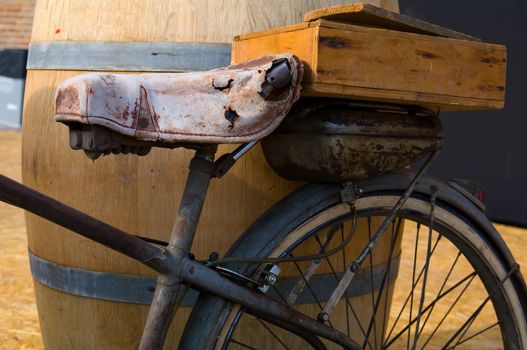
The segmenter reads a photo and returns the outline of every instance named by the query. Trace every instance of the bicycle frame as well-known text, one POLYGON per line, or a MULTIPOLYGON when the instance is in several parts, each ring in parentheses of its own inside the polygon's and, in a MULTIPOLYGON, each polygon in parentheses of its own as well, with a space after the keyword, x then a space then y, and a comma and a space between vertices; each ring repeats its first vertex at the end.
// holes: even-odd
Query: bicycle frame
POLYGON ((66 205, 0 174, 0 200, 26 210, 119 252, 146 265, 160 274, 157 281, 157 286, 139 349, 161 349, 180 293, 183 285, 191 285, 195 289, 216 295, 245 307, 247 311, 303 337, 316 349, 326 349, 317 336, 323 337, 349 349, 360 349, 359 345, 340 332, 316 320, 283 305, 264 294, 235 283, 191 258, 189 254, 209 184, 214 172, 214 157, 216 150, 216 145, 198 149, 190 164, 190 169, 178 212, 172 231, 169 246, 165 248, 153 245, 66 205))

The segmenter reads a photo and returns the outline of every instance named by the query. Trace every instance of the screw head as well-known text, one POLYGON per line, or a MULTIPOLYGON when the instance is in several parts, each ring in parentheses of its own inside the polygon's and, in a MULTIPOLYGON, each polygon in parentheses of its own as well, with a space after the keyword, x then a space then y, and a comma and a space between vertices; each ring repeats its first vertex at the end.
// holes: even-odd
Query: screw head
POLYGON ((216 261, 218 259, 219 255, 217 252, 214 251, 210 253, 209 258, 210 261, 216 261))
POLYGON ((274 273, 270 273, 266 275, 265 280, 267 284, 272 286, 273 285, 277 282, 278 278, 274 273))
POLYGON ((320 322, 327 322, 329 320, 329 316, 328 313, 324 312, 320 312, 322 313, 319 313, 317 317, 320 322))
POLYGON ((355 262, 351 264, 350 269, 352 272, 357 273, 360 271, 360 264, 359 264, 355 262))

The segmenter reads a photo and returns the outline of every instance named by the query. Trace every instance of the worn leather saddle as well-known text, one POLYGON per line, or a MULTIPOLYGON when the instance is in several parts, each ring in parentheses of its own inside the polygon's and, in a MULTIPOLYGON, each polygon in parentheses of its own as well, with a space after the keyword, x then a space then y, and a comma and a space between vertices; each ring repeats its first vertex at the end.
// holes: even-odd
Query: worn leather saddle
POLYGON ((60 83, 56 93, 55 120, 69 125, 70 131, 70 146, 75 149, 84 149, 91 158, 110 153, 129 153, 146 154, 152 146, 177 147, 203 143, 242 143, 261 139, 273 131, 281 122, 300 95, 300 83, 303 73, 302 61, 290 54, 275 54, 261 57, 244 63, 202 72, 176 73, 126 74, 90 73, 77 76, 60 83))

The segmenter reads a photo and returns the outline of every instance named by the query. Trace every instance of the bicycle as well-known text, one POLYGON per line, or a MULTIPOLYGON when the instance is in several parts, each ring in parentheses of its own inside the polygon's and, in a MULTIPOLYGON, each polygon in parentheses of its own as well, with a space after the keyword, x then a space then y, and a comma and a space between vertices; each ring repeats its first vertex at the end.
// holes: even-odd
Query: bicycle
MULTIPOLYGON (((415 152, 394 155, 368 171, 356 174, 339 167, 312 169, 308 176, 313 180, 331 174, 330 181, 309 184, 283 199, 252 224, 223 258, 213 256, 201 261, 191 254, 193 237, 211 177, 220 178, 254 145, 278 126, 289 112, 284 128, 300 122, 303 126, 320 113, 337 119, 359 115, 363 117, 387 116, 396 123, 401 118, 416 120, 415 130, 437 131, 437 114, 420 107, 335 100, 305 100, 288 112, 299 96, 303 64, 291 54, 269 56, 244 64, 206 72, 180 74, 171 76, 190 91, 199 92, 205 82, 225 94, 240 94, 240 104, 223 112, 227 127, 217 125, 213 116, 195 112, 191 116, 205 116, 201 124, 194 118, 177 120, 185 125, 174 126, 159 120, 150 104, 136 106, 138 118, 122 124, 88 113, 88 96, 119 95, 126 86, 139 86, 139 101, 148 101, 148 91, 136 79, 157 79, 153 74, 139 77, 102 74, 83 75, 66 81, 57 93, 57 120, 68 124, 70 131, 70 147, 84 150, 91 159, 110 153, 134 153, 144 156, 151 147, 186 147, 196 150, 169 243, 130 235, 0 175, 0 199, 36 214, 141 262, 159 273, 155 294, 140 345, 140 349, 161 349, 171 318, 189 287, 201 291, 180 343, 181 349, 252 348, 256 345, 246 343, 256 326, 269 333, 263 348, 297 348, 308 345, 319 350, 338 346, 349 349, 403 347, 410 348, 439 347, 446 349, 476 345, 481 334, 492 332, 506 349, 527 349, 527 290, 518 266, 497 232, 481 210, 478 198, 457 183, 449 185, 426 176, 425 172, 440 148, 440 141, 433 142, 415 152), (458 324, 449 314, 463 309, 467 293, 480 302, 458 324), (388 263, 382 267, 374 264, 374 251, 381 239, 388 243, 388 263), (217 144, 225 141, 243 143, 237 149, 214 160, 217 144), (180 134, 153 135, 151 125, 154 121, 179 130, 180 134), (426 154, 428 158, 416 174, 399 168, 426 154), (402 280, 402 261, 411 261, 411 279, 402 280), (396 289, 409 290, 405 299, 390 301, 389 296, 396 289), (361 293, 367 297, 367 305, 355 305, 348 299, 361 293), (368 231, 367 242, 357 242, 358 226, 368 231), (319 305, 316 314, 307 315, 303 311, 308 303, 319 305), (440 330, 447 323, 456 328, 443 339, 440 330), (412 223, 416 224, 414 236, 402 231, 412 223), (351 246, 359 247, 354 257, 348 255, 351 246), (357 307, 369 309, 365 316, 356 312, 357 307), (241 122, 244 132, 231 132, 241 122), (390 311, 390 305, 401 301, 403 305, 390 311), (202 132, 185 133, 189 126, 202 132), (410 259, 401 257, 405 251, 410 253, 410 259), (441 318, 430 316, 441 310, 441 318), (397 247, 404 238, 403 249, 397 247)), ((278 152, 275 141, 266 141, 268 153, 278 152)), ((276 167, 278 171, 298 173, 298 168, 276 167)), ((95 107, 104 105, 96 97, 91 100, 95 107)))

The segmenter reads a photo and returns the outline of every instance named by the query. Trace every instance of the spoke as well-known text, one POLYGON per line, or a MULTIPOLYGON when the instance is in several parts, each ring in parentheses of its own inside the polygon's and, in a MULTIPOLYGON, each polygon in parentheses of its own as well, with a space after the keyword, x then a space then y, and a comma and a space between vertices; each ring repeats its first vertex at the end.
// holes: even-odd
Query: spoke
MULTIPOLYGON (((346 300, 346 306, 345 304, 346 312, 346 320, 347 336, 350 337, 350 329, 349 308, 349 303, 347 293, 345 293, 344 296, 346 300)), ((347 267, 346 250, 346 246, 342 249, 343 263, 343 272, 347 267)), ((343 225, 342 223, 338 226, 340 226, 341 240, 342 243, 344 243, 344 232, 343 225)))
POLYGON ((487 297, 476 310, 467 320, 459 330, 451 337, 447 343, 442 349, 445 349, 462 331, 462 333, 457 342, 455 347, 466 333, 486 304, 491 298, 494 293, 500 289, 505 282, 512 274, 517 272, 519 268, 519 264, 514 264, 506 275, 495 288, 491 291, 487 297))
POLYGON ((432 338, 446 319, 452 310, 458 302, 466 290, 474 279, 476 275, 474 275, 465 286, 449 308, 438 324, 433 331, 429 336, 423 345, 424 346, 420 349, 424 349, 428 343, 432 338))
POLYGON ((254 350, 258 350, 257 349, 253 347, 236 340, 232 338, 231 338, 230 342, 231 342, 238 345, 248 349, 254 350))
POLYGON ((461 327, 461 328, 457 330, 451 338, 447 341, 446 345, 441 348, 443 349, 452 349, 456 347, 461 339, 466 334, 468 330, 475 320, 477 318, 484 307, 490 299, 489 295, 483 302, 465 322, 461 327), (450 347, 449 346, 456 338, 458 339, 454 346, 450 347))
MULTIPOLYGON (((304 275, 305 279, 299 279, 295 285, 291 290, 286 300, 288 305, 292 305, 295 304, 296 299, 300 296, 306 285, 305 280, 310 280, 311 278, 319 267, 321 263, 321 259, 317 259, 312 261, 310 265, 304 270, 304 275)), ((338 228, 333 229, 332 226, 324 239, 324 243, 320 247, 318 254, 324 253, 327 246, 331 241, 338 228)), ((314 236, 318 239, 318 235, 314 236)))
POLYGON ((424 346, 420 349, 424 349, 425 347, 439 329, 450 313, 454 308, 457 304, 457 303, 461 298, 472 282, 476 276, 475 273, 470 280, 461 291, 450 307, 448 309, 432 332, 428 337, 423 345, 424 346))
MULTIPOLYGON (((385 333, 387 325, 387 321, 389 317, 388 310, 388 301, 389 291, 388 289, 385 295, 385 300, 383 318, 383 325, 382 330, 381 341, 384 345, 384 341, 385 333)), ((391 232, 392 250, 393 250, 399 234, 401 226, 402 219, 398 217, 397 221, 398 220, 396 225, 392 225, 392 234, 391 232)), ((391 268, 390 263, 391 265, 391 258, 390 261, 388 265, 388 270, 389 272, 391 268)))
MULTIPOLYGON (((410 299, 411 294, 408 294, 403 305, 400 310, 393 325, 392 326, 389 333, 388 334, 387 338, 390 338, 403 312, 406 307, 407 304, 410 299)), ((424 272, 424 267, 422 268, 420 272, 417 279, 413 285, 412 286, 414 289, 419 282, 424 272)), ((432 250, 432 254, 430 255, 433 255, 438 244, 442 236, 438 235, 433 248, 432 250)))
MULTIPOLYGON (((423 345, 421 349, 424 349, 433 336, 437 331, 447 317, 451 311, 455 306, 465 291, 470 285, 474 279, 476 275, 474 275, 467 284, 463 288, 461 292, 447 311, 438 324, 434 329, 427 339, 423 345)), ((437 299, 442 292, 451 273, 458 260, 461 255, 461 252, 459 252, 451 267, 451 268, 436 298, 437 299)), ((436 305, 434 305, 429 312, 420 331, 421 334, 424 330, 424 328, 436 305)))
POLYGON ((256 320, 269 332, 270 332, 273 337, 281 344, 283 348, 288 349, 290 349, 276 334, 274 331, 261 320, 259 318, 255 317, 256 320))
POLYGON ((423 345, 424 346, 420 349, 424 349, 428 343, 436 333, 439 329, 450 313, 454 308, 461 297, 465 292, 468 288, 476 276, 477 275, 474 275, 463 288, 457 297, 447 311, 443 316, 437 325, 432 332, 428 337, 423 345))
POLYGON ((474 275, 463 288, 452 304, 450 306, 445 314, 441 319, 434 330, 428 337, 423 345, 422 349, 426 348, 425 347, 432 338, 436 333, 451 312, 457 304, 457 303, 461 298, 472 282, 476 276, 477 275, 474 275))
MULTIPOLYGON (((397 231, 395 237, 392 237, 391 241, 389 254, 388 259, 388 266, 383 276, 381 284, 380 290, 377 295, 377 298, 374 304, 373 309, 373 314, 367 332, 368 337, 370 333, 372 328, 372 322, 375 326, 375 319, 380 302, 382 297, 382 293, 387 280, 387 278, 390 273, 391 269, 391 265, 395 244, 399 231, 397 231)), ((376 339, 378 334, 374 330, 374 339, 376 339)), ((383 338, 381 338, 381 344, 383 344, 383 338)), ((385 294, 388 295, 388 290, 385 294)), ((384 328, 383 330, 383 337, 384 335, 384 328)), ((383 316, 386 318, 386 315, 383 316)), ((385 308, 386 311, 386 305, 385 308)), ((399 222, 400 224, 400 219, 399 222)), ((393 226, 392 229, 393 231, 393 226)), ((383 323, 384 325, 384 320, 383 323)))
POLYGON ((458 338, 458 339, 454 345, 448 349, 454 349, 458 346, 460 342, 466 334, 474 322, 477 317, 478 316, 479 316, 479 312, 478 311, 478 315, 474 318, 470 321, 461 334, 458 338))
MULTIPOLYGON (((300 267, 296 261, 294 263, 297 269, 301 276, 304 280, 308 289, 314 298, 320 309, 320 310, 324 310, 323 309, 322 305, 316 294, 312 288, 310 283, 309 282, 305 277, 300 267)), ((331 321, 328 320, 328 324, 333 328, 335 329, 335 328, 331 322, 331 321)), ((290 256, 293 256, 291 253, 290 256)))
MULTIPOLYGON (((476 272, 473 272, 462 279, 455 284, 438 297, 438 298, 428 305, 423 309, 423 313, 425 313, 438 302, 443 298, 454 290, 459 286, 471 278, 476 275, 476 272)), ((404 327, 401 331, 388 342, 387 341, 386 347, 388 347, 397 339, 403 334, 405 333, 407 329, 411 327, 416 320, 415 317, 414 319, 410 321, 408 325, 404 327)))
POLYGON ((437 188, 433 186, 431 192, 430 211, 430 216, 427 245, 426 257, 425 264, 425 268, 418 311, 413 344, 412 349, 415 350, 418 342, 421 316, 422 316, 422 311, 425 300, 426 294, 427 281, 428 273, 430 265, 430 260, 432 245, 432 238, 434 219, 434 208, 436 196, 437 188))
MULTIPOLYGON (((364 337, 366 337, 366 333, 360 321, 356 312, 350 302, 345 292, 345 297, 346 303, 349 307, 364 337)), ((325 257, 325 259, 329 266, 332 273, 332 274, 337 282, 338 284, 339 280, 339 279, 337 274, 331 262, 328 258, 329 257, 325 257)), ((319 247, 322 243, 318 238, 316 235, 315 237, 319 245, 319 247)), ((368 340, 368 346, 373 350, 373 348, 369 342, 368 340)))
POLYGON ((458 343, 458 345, 460 345, 468 341, 473 338, 477 337, 477 336, 482 334, 482 333, 486 332, 491 329, 500 324, 499 323, 497 320, 495 323, 473 334, 469 337, 458 343))
MULTIPOLYGON (((323 309, 322 305, 320 301, 314 292, 309 282, 305 277, 302 270, 301 269, 297 262, 295 260, 294 264, 296 267, 302 278, 306 284, 307 287, 310 292, 314 298, 316 302, 321 310, 323 309)), ((291 253, 290 256, 293 256, 291 253)))
MULTIPOLYGON (((415 281, 415 274, 417 262, 417 252, 419 237, 419 233, 421 225, 418 222, 417 229, 416 240, 415 244, 414 253, 413 265, 412 276, 412 288, 410 294, 410 300, 409 321, 412 319, 413 307, 414 291, 417 283, 415 281)), ((411 327, 408 327, 407 348, 408 350, 410 346, 411 332, 411 327)))
MULTIPOLYGON (((377 336, 376 323, 376 315, 375 298, 373 280, 373 249, 369 255, 369 259, 370 281, 371 296, 372 312, 372 317, 366 333, 366 337, 369 338, 371 330, 372 323, 373 323, 374 337, 374 341, 375 349, 378 349, 377 344, 377 339, 376 334, 377 336)), ((370 242, 371 240, 371 216, 368 216, 367 220, 368 222, 368 236, 370 242)), ((363 348, 366 346, 363 344, 363 348)))

